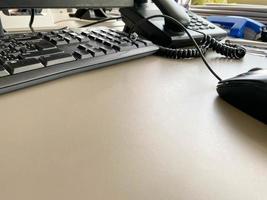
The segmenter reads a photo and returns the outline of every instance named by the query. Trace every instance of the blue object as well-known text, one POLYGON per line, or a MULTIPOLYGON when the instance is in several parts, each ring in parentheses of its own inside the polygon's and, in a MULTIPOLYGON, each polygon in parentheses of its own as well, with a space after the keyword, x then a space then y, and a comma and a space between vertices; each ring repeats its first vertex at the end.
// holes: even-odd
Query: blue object
POLYGON ((219 25, 226 29, 230 29, 230 31, 229 35, 233 37, 240 38, 246 38, 246 33, 248 29, 250 30, 249 32, 250 36, 253 35, 252 37, 254 36, 254 38, 248 38, 249 39, 257 39, 256 36, 262 33, 262 31, 265 26, 265 25, 252 19, 244 17, 234 16, 210 16, 206 18, 211 22, 219 25))

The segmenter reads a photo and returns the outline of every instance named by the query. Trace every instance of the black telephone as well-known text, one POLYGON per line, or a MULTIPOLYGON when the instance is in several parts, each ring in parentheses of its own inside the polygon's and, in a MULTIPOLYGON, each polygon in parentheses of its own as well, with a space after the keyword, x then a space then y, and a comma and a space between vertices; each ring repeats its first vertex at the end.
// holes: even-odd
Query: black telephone
POLYGON ((160 54, 172 58, 182 58, 199 57, 199 52, 194 48, 187 48, 193 45, 193 43, 189 36, 177 24, 165 18, 154 18, 149 20, 145 20, 149 17, 157 15, 166 15, 175 19, 187 28, 192 37, 193 37, 200 46, 204 53, 210 48, 223 55, 230 58, 242 58, 245 54, 244 48, 218 42, 227 36, 227 32, 199 16, 187 10, 181 6, 174 0, 153 0, 154 4, 149 2, 146 0, 135 0, 134 7, 122 8, 120 10, 125 26, 124 31, 129 33, 133 30, 139 35, 147 39, 160 46, 160 54), (138 23, 142 20, 142 24, 138 23))

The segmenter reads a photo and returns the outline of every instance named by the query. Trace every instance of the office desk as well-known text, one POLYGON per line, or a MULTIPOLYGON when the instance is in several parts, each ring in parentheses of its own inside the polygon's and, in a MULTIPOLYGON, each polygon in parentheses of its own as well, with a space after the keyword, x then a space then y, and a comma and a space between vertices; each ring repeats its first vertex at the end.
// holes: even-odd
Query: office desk
MULTIPOLYGON (((267 199, 267 126, 231 106, 218 98, 215 89, 217 82, 204 66, 200 59, 177 61, 151 56, 146 58, 128 62, 89 72, 68 77, 15 92, 0 96, 1 123, 0 146, 0 200, 83 200, 87 199, 98 200, 246 200, 260 200, 267 199)), ((212 53, 207 58, 216 70, 224 79, 246 71, 252 67, 262 67, 267 58, 249 55, 242 61, 227 60, 212 53)))
MULTIPOLYGON (((54 81, 27 89, 1 96, 0 101, 1 119, 0 153, 0 198, 7 200, 45 200, 49 199, 80 200, 88 199, 141 200, 153 199, 184 200, 192 199, 205 200, 236 200, 267 199, 267 126, 234 108, 218 98, 215 91, 216 81, 209 73, 199 59, 193 60, 175 61, 152 56, 143 59, 132 61, 54 81)), ((218 58, 215 54, 210 54, 208 57, 215 70, 225 78, 248 70, 250 66, 260 66, 266 59, 248 55, 241 63, 218 58)))

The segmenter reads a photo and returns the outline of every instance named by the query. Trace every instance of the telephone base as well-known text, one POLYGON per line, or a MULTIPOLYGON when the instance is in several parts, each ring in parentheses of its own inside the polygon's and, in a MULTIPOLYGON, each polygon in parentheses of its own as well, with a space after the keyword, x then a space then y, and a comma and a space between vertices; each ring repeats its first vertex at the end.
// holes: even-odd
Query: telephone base
MULTIPOLYGON (((128 32, 133 30, 140 35, 156 44, 166 47, 175 48, 179 48, 183 47, 192 46, 193 44, 188 35, 184 32, 175 32, 164 29, 165 22, 164 18, 155 18, 148 21, 146 20, 140 24, 140 21, 148 17, 155 15, 162 15, 161 11, 153 4, 146 3, 148 4, 141 4, 131 8, 121 8, 120 10, 125 26, 124 31, 128 32), (138 27, 136 26, 138 22, 138 27)), ((221 40, 227 36, 227 32, 215 25, 204 19, 189 11, 188 13, 191 19, 191 21, 188 28, 193 29, 200 31, 217 39, 217 40, 221 40)), ((198 33, 192 30, 188 30, 197 42, 201 41, 204 34, 198 33)))

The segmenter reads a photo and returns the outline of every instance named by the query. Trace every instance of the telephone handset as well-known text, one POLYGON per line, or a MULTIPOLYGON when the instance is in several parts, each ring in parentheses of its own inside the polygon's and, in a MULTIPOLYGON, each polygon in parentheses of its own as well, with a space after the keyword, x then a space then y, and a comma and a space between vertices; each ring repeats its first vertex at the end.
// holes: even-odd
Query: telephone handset
MULTIPOLYGON (((160 1, 162 0, 153 0, 154 4, 155 3, 162 13, 172 17, 176 19, 182 23, 182 24, 186 26, 190 24, 190 18, 188 14, 186 12, 185 8, 184 8, 176 3, 174 0, 160 1)), ((167 21, 165 21, 165 24, 169 22, 167 21)))
POLYGON ((124 31, 129 33, 133 30, 139 35, 147 39, 160 46, 159 54, 172 58, 180 58, 199 57, 199 51, 195 48, 189 48, 193 45, 192 41, 182 28, 172 21, 165 18, 154 18, 149 20, 145 20, 151 16, 160 15, 166 15, 175 19, 185 26, 191 35, 198 43, 204 54, 208 49, 212 49, 218 53, 230 58, 243 58, 246 52, 245 52, 244 48, 222 43, 218 42, 226 37, 227 33, 224 30, 201 17, 187 10, 178 4, 173 0, 153 0, 153 3, 150 3, 146 0, 135 0, 134 7, 122 8, 120 10, 125 26, 124 31))

